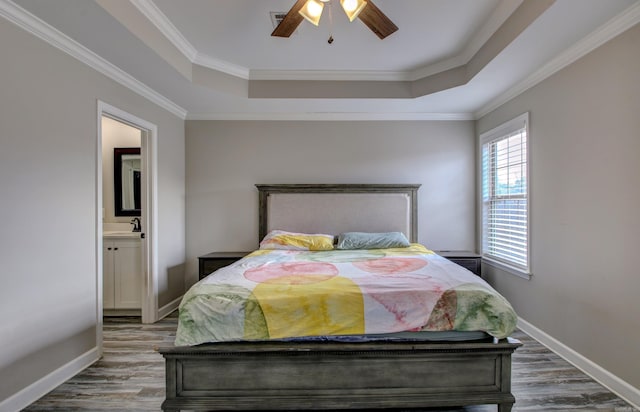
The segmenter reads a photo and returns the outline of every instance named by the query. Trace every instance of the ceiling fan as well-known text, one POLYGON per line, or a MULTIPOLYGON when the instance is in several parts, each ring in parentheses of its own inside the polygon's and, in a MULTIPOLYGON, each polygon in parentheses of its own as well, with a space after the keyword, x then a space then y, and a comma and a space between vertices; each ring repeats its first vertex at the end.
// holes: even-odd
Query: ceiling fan
MULTIPOLYGON (((371 0, 340 0, 341 6, 351 21, 358 18, 382 40, 399 29, 380 9, 375 6, 371 0)), ((298 0, 288 12, 284 18, 274 30, 271 35, 277 37, 290 37, 304 19, 306 19, 317 26, 325 3, 332 1, 330 0, 298 0)))

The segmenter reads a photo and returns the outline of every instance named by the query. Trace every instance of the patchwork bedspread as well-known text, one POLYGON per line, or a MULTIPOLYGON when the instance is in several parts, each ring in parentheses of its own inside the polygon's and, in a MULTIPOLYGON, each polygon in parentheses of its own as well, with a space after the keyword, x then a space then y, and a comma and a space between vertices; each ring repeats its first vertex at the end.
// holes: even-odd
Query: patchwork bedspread
POLYGON ((478 276, 417 244, 413 244, 408 248, 364 250, 306 251, 276 250, 258 250, 241 260, 201 280, 186 293, 180 305, 179 323, 175 344, 181 346, 213 342, 245 340, 260 340, 315 336, 377 334, 411 331, 484 331, 495 337, 504 338, 515 329, 517 317, 509 302, 478 276))

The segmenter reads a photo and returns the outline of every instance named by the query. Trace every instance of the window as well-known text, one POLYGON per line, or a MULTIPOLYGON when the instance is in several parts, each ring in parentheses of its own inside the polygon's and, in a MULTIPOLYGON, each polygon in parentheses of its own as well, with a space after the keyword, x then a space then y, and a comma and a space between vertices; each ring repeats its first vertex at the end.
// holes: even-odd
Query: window
POLYGON ((482 147, 482 167, 483 237, 482 252, 489 264, 493 264, 528 278, 530 270, 529 265, 529 202, 528 144, 528 112, 480 136, 482 147))

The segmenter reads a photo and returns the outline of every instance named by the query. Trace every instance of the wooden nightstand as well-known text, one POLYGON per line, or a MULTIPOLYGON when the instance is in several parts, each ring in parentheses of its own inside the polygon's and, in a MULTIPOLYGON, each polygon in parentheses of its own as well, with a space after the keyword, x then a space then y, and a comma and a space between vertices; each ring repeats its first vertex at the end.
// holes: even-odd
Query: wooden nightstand
POLYGON ((199 279, 202 279, 214 271, 225 266, 227 266, 239 260, 251 252, 245 251, 240 252, 214 252, 198 257, 199 261, 199 279))
POLYGON ((481 256, 482 255, 467 251, 452 251, 449 250, 445 251, 434 251, 438 254, 459 265, 464 267, 472 272, 477 275, 481 277, 481 256))

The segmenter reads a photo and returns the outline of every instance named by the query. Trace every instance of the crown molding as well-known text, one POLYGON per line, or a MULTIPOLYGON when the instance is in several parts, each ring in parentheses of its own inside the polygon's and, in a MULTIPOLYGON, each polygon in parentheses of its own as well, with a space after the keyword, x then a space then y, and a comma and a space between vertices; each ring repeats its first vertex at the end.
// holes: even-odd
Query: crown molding
POLYGON ((524 0, 502 0, 491 14, 486 22, 471 38, 469 42, 463 50, 456 55, 429 65, 417 68, 411 71, 408 75, 406 80, 414 81, 467 64, 482 47, 516 10, 521 5, 524 0))
MULTIPOLYGON (((298 113, 245 113, 187 114, 186 110, 43 21, 9 0, 0 0, 0 16, 33 35, 41 39, 182 119, 193 120, 324 120, 329 121, 352 120, 440 120, 459 121, 479 119, 552 75, 640 22, 640 2, 637 2, 560 55, 550 61, 524 80, 500 95, 474 113, 344 113, 332 112, 298 113)), ((329 73, 321 71, 254 71, 198 53, 168 20, 151 0, 131 0, 134 5, 162 31, 182 53, 194 63, 246 79, 259 79, 282 75, 284 77, 299 76, 298 80, 313 80, 315 76, 324 76, 323 80, 369 80, 396 81, 414 76, 416 72, 407 73, 403 72, 347 71, 329 73), (163 21, 163 16, 168 24, 158 23, 163 21)))
POLYGON ((193 63, 198 53, 196 49, 182 34, 171 22, 161 10, 150 0, 129 0, 156 28, 190 61, 193 63))
POLYGON ((261 112, 259 113, 194 113, 187 116, 186 120, 206 120, 229 121, 471 121, 475 118, 472 113, 438 113, 416 112, 411 113, 351 112, 307 112, 271 113, 261 112))
MULTIPOLYGON (((298 81, 415 81, 466 64, 520 5, 524 0, 502 0, 493 12, 488 20, 472 38, 463 51, 454 56, 444 60, 415 69, 398 71, 346 70, 268 70, 250 69, 240 66, 199 53, 196 63, 206 67, 249 80, 275 80, 298 81)), ((138 1, 151 2, 151 0, 134 0, 138 1)))
POLYGON ((171 22, 169 18, 158 8, 152 0, 129 0, 191 63, 195 64, 246 80, 289 80, 320 81, 324 80, 347 81, 360 81, 364 80, 377 81, 400 81, 411 80, 412 72, 357 71, 334 71, 312 70, 252 70, 244 66, 239 65, 199 52, 194 47, 171 22))
POLYGON ((191 63, 247 80, 249 79, 249 69, 245 67, 204 54, 198 51, 184 36, 175 26, 170 20, 157 6, 152 0, 129 0, 191 63))
POLYGON ((247 80, 249 79, 249 69, 245 67, 204 54, 198 51, 183 35, 170 20, 156 5, 152 0, 129 0, 171 43, 192 63, 247 80))
POLYGON ((56 29, 9 0, 0 0, 0 16, 15 24, 22 29, 64 52, 97 71, 170 112, 180 118, 185 119, 187 114, 186 110, 117 67, 56 29))
POLYGON ((484 25, 477 31, 463 50, 454 56, 412 70, 390 71, 373 71, 353 70, 349 71, 303 70, 294 71, 288 70, 250 70, 250 80, 260 81, 264 80, 295 81, 405 81, 414 82, 468 64, 476 54, 492 37, 498 30, 522 4, 524 0, 502 0, 491 14, 484 25))
POLYGON ((497 7, 493 11, 485 23, 472 37, 464 49, 458 56, 465 58, 465 63, 472 59, 474 55, 478 52, 522 4, 525 0, 501 0, 497 7))
POLYGON ((276 80, 299 81, 414 81, 467 63, 524 0, 502 0, 493 12, 487 21, 472 38, 469 44, 460 53, 450 58, 412 70, 390 71, 350 70, 345 71, 337 70, 258 70, 239 65, 199 52, 182 34, 171 22, 169 18, 158 8, 152 0, 129 0, 192 64, 198 65, 246 80, 276 80))
POLYGON ((640 22, 640 2, 635 3, 617 16, 613 18, 564 52, 553 59, 519 83, 509 89, 494 99, 474 113, 475 120, 481 118, 549 77, 622 33, 640 22))
POLYGON ((354 70, 333 70, 329 71, 323 70, 250 70, 250 80, 272 80, 295 81, 411 81, 411 73, 403 71, 376 71, 354 70))
POLYGON ((246 80, 249 80, 250 76, 250 71, 248 68, 206 55, 198 52, 195 57, 192 63, 214 70, 246 80))

